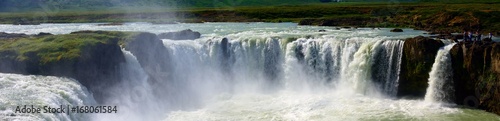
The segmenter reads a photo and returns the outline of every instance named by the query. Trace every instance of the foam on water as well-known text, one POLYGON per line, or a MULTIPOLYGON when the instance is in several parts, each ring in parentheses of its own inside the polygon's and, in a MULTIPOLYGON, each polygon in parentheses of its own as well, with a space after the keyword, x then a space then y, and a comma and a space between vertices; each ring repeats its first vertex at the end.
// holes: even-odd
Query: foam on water
MULTIPOLYGON (((202 32, 202 38, 190 41, 162 40, 166 50, 158 53, 167 55, 169 60, 148 60, 157 64, 167 64, 170 68, 159 71, 157 67, 142 67, 137 58, 130 52, 123 50, 127 61, 121 66, 123 82, 108 90, 116 94, 105 104, 118 105, 120 109, 118 114, 92 116, 92 120, 500 120, 498 116, 481 111, 445 106, 420 100, 394 99, 398 84, 399 67, 404 43, 401 39, 420 35, 424 32, 407 29, 402 33, 390 33, 388 29, 377 30, 368 28, 335 30, 337 29, 329 27, 298 26, 293 23, 210 23, 198 24, 154 25, 146 23, 128 23, 123 26, 114 26, 100 27, 93 24, 44 24, 37 26, 14 26, 0 25, 4 31, 29 33, 48 32, 59 34, 88 29, 94 30, 143 31, 156 33, 189 29, 202 32), (318 32, 323 29, 327 32, 318 32)), ((0 88, 20 88, 11 80, 1 84, 0 88)), ((48 90, 46 86, 31 81, 31 86, 48 90)), ((10 96, 1 100, 9 103, 18 98, 10 96)), ((9 91, 12 93, 25 95, 31 91, 9 91)), ((44 100, 53 98, 34 96, 32 100, 44 100)), ((74 86, 64 85, 60 87, 81 87, 76 82, 74 86)), ((55 118, 63 120, 67 118, 63 115, 55 118)), ((4 117, 10 113, 3 110, 4 117)), ((76 91, 73 95, 82 95, 76 91)), ((56 97, 53 100, 63 100, 56 97)), ((31 116, 35 119, 41 116, 31 116)), ((47 77, 35 76, 42 79, 47 77)), ((4 108, 12 107, 15 103, 4 108)), ((53 104, 61 104, 57 101, 53 104)))
POLYGON ((43 106, 58 107, 62 104, 64 107, 69 106, 97 105, 92 96, 85 87, 81 86, 76 80, 66 78, 49 76, 36 76, 30 75, 8 74, 0 73, 0 119, 5 120, 20 120, 24 121, 33 120, 73 120, 77 121, 80 120, 84 121, 90 119, 91 115, 75 113, 43 113, 43 106), (26 113, 15 113, 16 107, 25 105, 29 108, 32 105, 37 108, 42 108, 41 113, 32 114, 26 113))
POLYGON ((346 120, 437 120, 448 120, 461 119, 456 117, 464 113, 458 109, 430 105, 418 100, 396 100, 381 98, 375 98, 358 95, 347 95, 339 93, 321 92, 315 94, 311 93, 305 93, 289 91, 283 91, 275 94, 252 94, 254 93, 236 95, 229 98, 214 98, 213 102, 203 108, 196 111, 178 111, 172 112, 166 120, 257 120, 346 120))

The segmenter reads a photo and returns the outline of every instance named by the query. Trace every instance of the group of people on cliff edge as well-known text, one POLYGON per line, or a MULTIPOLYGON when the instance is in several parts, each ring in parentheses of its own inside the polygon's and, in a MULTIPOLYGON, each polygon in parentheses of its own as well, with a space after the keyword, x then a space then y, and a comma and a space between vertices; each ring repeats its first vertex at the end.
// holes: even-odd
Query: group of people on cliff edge
MULTIPOLYGON (((479 31, 475 31, 477 32, 474 34, 470 31, 468 32, 464 31, 463 36, 463 41, 467 42, 468 41, 480 41, 483 39, 481 38, 482 36, 481 32, 480 34, 479 31)), ((489 33, 488 36, 489 39, 491 40, 493 36, 492 37, 492 33, 489 33)))

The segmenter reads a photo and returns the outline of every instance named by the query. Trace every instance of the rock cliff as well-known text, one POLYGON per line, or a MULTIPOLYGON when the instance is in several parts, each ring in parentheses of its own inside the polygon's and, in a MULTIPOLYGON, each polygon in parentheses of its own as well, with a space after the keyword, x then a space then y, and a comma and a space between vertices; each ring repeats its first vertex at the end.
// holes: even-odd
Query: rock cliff
POLYGON ((80 32, 64 35, 50 35, 41 37, 23 38, 17 38, 17 40, 0 40, 3 41, 9 41, 2 44, 0 48, 0 72, 5 73, 12 73, 36 75, 46 75, 73 78, 77 80, 92 92, 97 101, 102 102, 105 96, 111 95, 102 90, 120 81, 121 80, 119 64, 125 61, 123 53, 117 43, 120 39, 119 35, 113 35, 112 32, 89 32, 80 32))
POLYGON ((455 92, 456 98, 455 102, 458 104, 470 107, 483 109, 487 111, 497 113, 495 114, 500 114, 500 49, 500 43, 496 42, 485 42, 479 41, 477 42, 462 42, 455 45, 450 51, 452 59, 452 64, 454 76, 455 92))
POLYGON ((404 44, 403 51, 402 61, 401 62, 400 79, 398 91, 398 97, 404 97, 408 96, 413 97, 424 97, 428 83, 429 73, 430 72, 435 59, 438 49, 445 45, 440 41, 420 36, 418 37, 406 39, 404 44))

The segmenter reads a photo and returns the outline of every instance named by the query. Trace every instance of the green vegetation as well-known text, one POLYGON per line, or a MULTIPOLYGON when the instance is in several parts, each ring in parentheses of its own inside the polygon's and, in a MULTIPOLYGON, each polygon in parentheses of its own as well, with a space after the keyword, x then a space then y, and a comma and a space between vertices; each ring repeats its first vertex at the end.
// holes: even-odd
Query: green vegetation
MULTIPOLYGON (((479 0, 475 1, 469 0, 460 0, 456 1, 446 0, 407 0, 403 1, 383 0, 378 0, 375 2, 366 2, 366 0, 352 0, 348 2, 340 2, 320 3, 319 0, 307 0, 303 1, 295 0, 290 0, 286 1, 280 0, 263 1, 251 0, 217 0, 185 1, 180 4, 178 2, 164 2, 168 0, 154 0, 148 1, 156 4, 139 3, 145 1, 133 1, 117 0, 120 2, 110 3, 101 3, 94 1, 87 1, 83 3, 76 2, 63 4, 59 3, 57 7, 44 7, 54 9, 43 9, 37 12, 6 12, 0 13, 0 24, 27 24, 50 23, 70 23, 93 22, 137 22, 170 23, 175 21, 182 22, 293 22, 299 23, 303 22, 307 25, 340 26, 379 27, 407 27, 431 31, 440 33, 459 32, 466 30, 474 31, 479 30, 485 33, 492 32, 499 35, 500 29, 500 0, 479 0), (82 7, 94 6, 98 8, 90 10, 86 8, 70 7, 76 5, 82 7), (173 5, 177 7, 165 7, 167 3, 173 5), (103 5, 108 5, 104 7, 98 7, 97 3, 103 5), (135 6, 133 7, 118 7, 120 6, 135 6), (217 3, 225 5, 213 5, 217 3), (163 3, 157 1, 164 1, 163 3)), ((6 1, 14 2, 13 0, 6 1)))
POLYGON ((0 53, 4 53, 2 58, 14 58, 19 61, 29 60, 35 58, 40 58, 39 62, 43 64, 63 60, 71 60, 79 58, 85 58, 85 55, 82 55, 82 53, 85 49, 89 49, 90 47, 94 47, 98 44, 115 44, 120 41, 122 42, 131 36, 135 35, 137 33, 111 32, 98 31, 96 32, 86 31, 76 32, 76 33, 61 35, 51 35, 47 36, 39 37, 17 38, 13 40, 0 40, 0 53), (9 52, 15 52, 14 57, 11 54, 4 54, 9 52))
MULTIPOLYGON (((111 8, 131 8, 140 7, 171 8, 204 8, 208 7, 215 8, 234 7, 249 6, 266 6, 289 5, 300 5, 320 3, 321 0, 103 0, 33 0, 24 1, 18 0, 2 0, 0 3, 0 11, 9 12, 51 10, 49 11, 70 10, 105 10, 111 8)), ((417 2, 427 2, 450 3, 490 3, 499 2, 499 0, 341 0, 345 2, 355 2, 370 3, 377 2, 394 3, 417 2)), ((329 3, 334 3, 338 0, 325 0, 328 1, 334 1, 329 3)))

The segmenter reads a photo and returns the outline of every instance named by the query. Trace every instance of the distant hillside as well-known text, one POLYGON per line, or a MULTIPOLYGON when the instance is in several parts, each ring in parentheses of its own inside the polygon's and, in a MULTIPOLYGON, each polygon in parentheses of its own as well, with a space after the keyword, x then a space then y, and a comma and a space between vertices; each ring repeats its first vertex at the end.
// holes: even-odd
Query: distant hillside
POLYGON ((313 3, 320 3, 320 0, 0 0, 0 11, 7 12, 26 11, 30 11, 44 9, 64 9, 68 10, 75 9, 105 9, 111 7, 142 7, 146 6, 157 7, 173 7, 177 8, 192 7, 223 7, 246 6, 256 6, 279 5, 297 5, 313 3))
MULTIPOLYGON (((322 3, 319 1, 330 1, 328 0, 0 0, 0 12, 17 12, 26 11, 49 10, 95 10, 106 9, 112 7, 118 8, 123 7, 148 7, 171 8, 183 8, 190 7, 188 8, 205 7, 226 7, 249 6, 264 6, 287 5, 302 5, 307 4, 322 3)), ((454 3, 475 2, 498 3, 500 2, 500 0, 339 0, 345 2, 414 2, 439 2, 454 3)), ((336 0, 329 0, 332 1, 338 1, 336 0)))

